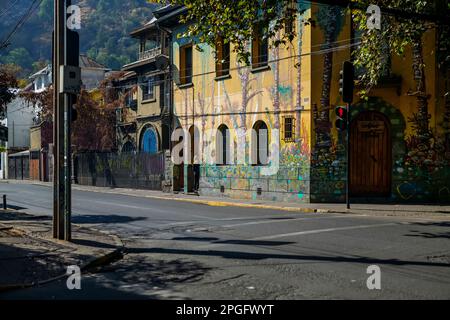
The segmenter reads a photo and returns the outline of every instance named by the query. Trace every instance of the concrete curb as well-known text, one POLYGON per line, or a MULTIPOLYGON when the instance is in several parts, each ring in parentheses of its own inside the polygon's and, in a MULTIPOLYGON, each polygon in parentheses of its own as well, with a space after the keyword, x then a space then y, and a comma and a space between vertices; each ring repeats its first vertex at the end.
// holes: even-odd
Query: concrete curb
MULTIPOLYGON (((112 252, 90 259, 80 266, 80 270, 85 271, 93 268, 97 268, 106 265, 115 260, 120 259, 123 255, 124 245, 121 239, 116 235, 110 234, 94 228, 89 228, 74 224, 79 227, 97 232, 100 232, 114 239, 116 247, 112 252)), ((28 283, 18 284, 4 285, 0 286, 0 293, 10 291, 44 285, 52 282, 66 278, 68 274, 63 274, 44 280, 28 283)), ((58 244, 65 243, 65 241, 50 239, 45 241, 50 241, 58 243, 58 244)), ((26 235, 26 231, 22 229, 14 227, 10 228, 15 229, 25 233, 26 235)))
MULTIPOLYGON (((240 203, 221 201, 202 199, 196 199, 178 198, 158 196, 151 196, 153 195, 145 196, 140 196, 136 195, 136 197, 142 197, 161 200, 168 200, 206 205, 215 207, 228 206, 246 208, 261 209, 274 210, 278 210, 294 212, 311 213, 328 213, 332 211, 325 209, 310 208, 292 207, 283 207, 271 205, 258 204, 240 203)), ((127 195, 131 195, 124 193, 117 193, 115 194, 127 195)), ((100 191, 92 191, 95 192, 102 192, 100 191)))
MULTIPOLYGON (((86 188, 80 187, 76 185, 72 185, 73 190, 92 192, 101 193, 116 194, 143 198, 147 198, 161 200, 168 200, 192 203, 198 204, 202 204, 212 206, 229 206, 260 209, 279 210, 294 212, 311 213, 324 213, 335 212, 327 209, 311 208, 291 207, 260 204, 242 203, 237 203, 233 202, 212 200, 204 199, 194 199, 184 198, 170 197, 151 195, 138 195, 132 194, 125 192, 117 191, 111 192, 107 190, 99 190, 91 189, 87 190, 86 188)), ((31 184, 45 186, 49 186, 49 184, 38 181, 26 181, 27 184, 31 184)), ((10 181, 5 180, 0 183, 10 183, 10 181)), ((13 182, 18 184, 26 182, 13 182)))

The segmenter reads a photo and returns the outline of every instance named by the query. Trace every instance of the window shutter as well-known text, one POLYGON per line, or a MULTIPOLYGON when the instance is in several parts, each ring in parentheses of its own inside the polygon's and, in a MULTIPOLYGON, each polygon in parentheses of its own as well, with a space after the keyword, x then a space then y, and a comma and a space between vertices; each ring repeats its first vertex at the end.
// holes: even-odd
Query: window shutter
POLYGON ((180 71, 179 69, 180 78, 179 80, 180 84, 185 84, 186 68, 186 63, 185 65, 186 60, 185 49, 183 46, 181 49, 180 47, 180 71))
POLYGON ((260 42, 259 35, 257 31, 254 31, 253 33, 252 44, 252 67, 254 68, 258 67, 259 62, 260 48, 260 42))

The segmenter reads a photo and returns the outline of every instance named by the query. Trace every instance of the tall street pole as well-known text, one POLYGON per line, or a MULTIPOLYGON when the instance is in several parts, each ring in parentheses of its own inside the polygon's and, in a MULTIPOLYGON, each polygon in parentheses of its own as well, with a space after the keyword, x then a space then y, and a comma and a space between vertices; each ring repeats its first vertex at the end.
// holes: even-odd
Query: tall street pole
POLYGON ((351 122, 350 115, 351 117, 350 110, 350 103, 347 103, 346 108, 347 112, 346 123, 346 156, 347 160, 346 181, 346 208, 350 210, 350 178, 351 180, 350 170, 351 166, 350 161, 350 126, 351 122))
POLYGON ((54 98, 53 139, 53 150, 54 164, 53 173, 54 191, 53 214, 53 235, 56 239, 71 241, 71 230, 70 226, 71 212, 71 187, 70 174, 71 170, 70 153, 70 131, 69 104, 71 99, 68 93, 64 93, 62 85, 65 75, 61 73, 61 67, 67 65, 67 30, 66 23, 67 17, 66 8, 70 4, 71 0, 54 0, 54 23, 53 46, 53 76, 54 98))

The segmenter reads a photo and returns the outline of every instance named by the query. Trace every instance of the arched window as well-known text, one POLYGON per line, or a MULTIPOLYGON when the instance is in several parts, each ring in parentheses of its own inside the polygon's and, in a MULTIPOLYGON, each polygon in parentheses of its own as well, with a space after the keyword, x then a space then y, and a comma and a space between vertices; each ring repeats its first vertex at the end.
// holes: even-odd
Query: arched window
POLYGON ((268 133, 268 128, 264 121, 258 121, 253 125, 252 140, 252 163, 256 165, 267 165, 269 161, 268 160, 268 148, 269 144, 268 133))
POLYGON ((157 153, 159 149, 159 143, 158 134, 156 130, 153 126, 149 126, 143 131, 141 141, 141 151, 145 153, 151 153, 149 154, 157 153))
POLYGON ((231 161, 230 156, 231 156, 230 149, 230 134, 229 130, 227 126, 222 124, 219 127, 216 134, 216 164, 219 165, 226 165, 230 164, 231 161))
POLYGON ((129 141, 127 141, 122 147, 122 152, 125 153, 130 153, 135 151, 135 147, 133 143, 129 141))

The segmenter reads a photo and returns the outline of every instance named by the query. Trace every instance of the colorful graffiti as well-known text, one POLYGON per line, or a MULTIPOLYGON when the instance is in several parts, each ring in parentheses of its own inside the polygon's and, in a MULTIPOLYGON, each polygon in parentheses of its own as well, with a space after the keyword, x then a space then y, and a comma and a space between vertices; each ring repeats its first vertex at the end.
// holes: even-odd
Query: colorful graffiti
MULTIPOLYGON (((324 54, 299 57, 309 50, 303 43, 312 43, 318 50, 333 49, 337 42, 349 40, 348 25, 341 9, 336 7, 320 6, 308 11, 311 17, 299 17, 297 26, 300 36, 289 50, 270 47, 268 67, 255 70, 232 59, 234 66, 226 79, 215 79, 212 70, 211 49, 201 53, 195 52, 194 67, 202 76, 194 78, 192 87, 177 88, 175 97, 176 121, 181 127, 189 128, 194 122, 203 134, 223 124, 232 130, 249 129, 258 121, 264 121, 270 130, 277 129, 284 130, 283 117, 293 117, 295 122, 294 140, 280 138, 280 165, 277 173, 269 176, 261 175, 261 167, 249 165, 201 165, 200 193, 242 198, 280 200, 300 202, 343 202, 345 194, 347 161, 344 135, 333 128, 332 103, 340 103, 340 97, 335 87, 341 62, 349 57, 349 52, 328 51, 324 54), (316 47, 313 40, 320 38, 320 43, 316 47), (305 20, 315 21, 306 27, 305 20)), ((391 201, 412 201, 445 200, 450 198, 450 124, 450 96, 440 110, 435 101, 429 103, 433 116, 440 115, 424 126, 422 117, 417 118, 414 113, 415 97, 408 95, 408 82, 412 75, 410 70, 402 73, 400 78, 407 79, 400 84, 401 88, 381 87, 366 100, 358 100, 351 108, 351 118, 365 111, 376 111, 385 115, 389 120, 392 149, 392 161, 389 165, 391 201), (431 128, 424 137, 423 127, 431 128), (434 125, 443 118, 442 125, 434 125)), ((250 141, 244 137, 246 162, 248 163, 250 141)), ((232 148, 242 144, 241 137, 232 136, 232 148)), ((186 43, 186 39, 174 46, 175 51, 181 44, 186 43)), ((398 63, 393 60, 392 68, 398 63)), ((435 89, 430 85, 430 93, 435 89)))

